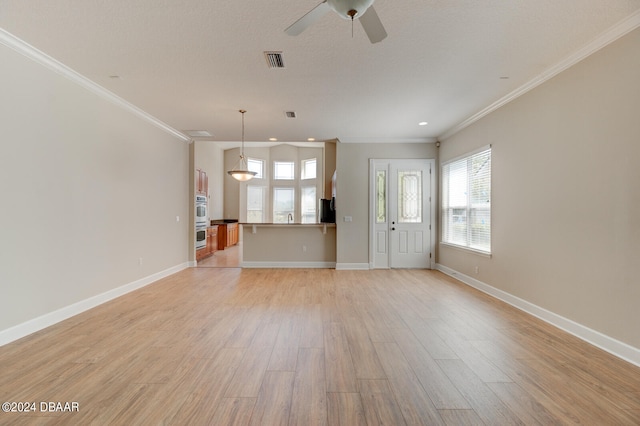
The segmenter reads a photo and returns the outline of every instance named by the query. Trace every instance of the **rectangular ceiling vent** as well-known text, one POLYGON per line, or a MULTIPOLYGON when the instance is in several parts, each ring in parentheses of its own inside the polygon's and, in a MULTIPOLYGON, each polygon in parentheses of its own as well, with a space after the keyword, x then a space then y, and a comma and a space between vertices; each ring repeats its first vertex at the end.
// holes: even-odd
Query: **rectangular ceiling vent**
POLYGON ((185 132, 191 137, 211 137, 213 136, 209 131, 203 130, 186 130, 185 132))
POLYGON ((292 111, 285 111, 285 114, 287 118, 297 118, 296 112, 292 111))
POLYGON ((285 68, 283 59, 282 52, 274 51, 265 51, 264 54, 269 68, 285 68))

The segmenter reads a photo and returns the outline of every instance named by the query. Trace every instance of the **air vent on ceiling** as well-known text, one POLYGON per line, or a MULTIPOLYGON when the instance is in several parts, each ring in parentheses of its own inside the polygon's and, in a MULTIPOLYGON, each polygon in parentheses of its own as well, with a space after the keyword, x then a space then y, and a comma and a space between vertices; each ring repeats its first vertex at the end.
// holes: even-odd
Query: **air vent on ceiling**
POLYGON ((276 51, 265 51, 264 54, 269 68, 285 68, 283 59, 282 52, 276 51))
POLYGON ((287 118, 297 118, 296 112, 294 111, 285 111, 285 114, 287 118))
POLYGON ((214 136, 208 131, 204 130, 187 130, 185 131, 189 136, 194 137, 210 137, 214 136))

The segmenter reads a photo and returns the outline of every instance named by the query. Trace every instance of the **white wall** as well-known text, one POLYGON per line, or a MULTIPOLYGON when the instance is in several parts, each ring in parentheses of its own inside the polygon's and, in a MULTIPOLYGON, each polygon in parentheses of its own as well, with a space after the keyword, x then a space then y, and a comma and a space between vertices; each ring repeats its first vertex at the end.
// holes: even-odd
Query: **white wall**
POLYGON ((224 169, 224 150, 214 142, 206 141, 198 141, 194 143, 195 145, 195 168, 203 170, 207 173, 209 188, 208 212, 210 219, 223 219, 224 194, 224 176, 226 172, 224 169))
POLYGON ((337 143, 337 182, 336 211, 337 239, 337 261, 338 267, 346 265, 357 268, 362 267, 368 268, 369 260, 369 211, 369 159, 410 159, 414 158, 437 159, 438 149, 435 144, 427 143, 370 143, 366 144, 348 143, 337 143), (352 216, 352 222, 344 222, 344 216, 352 216))
POLYGON ((441 162, 487 144, 492 144, 492 259, 440 246, 439 263, 635 348, 640 348, 640 281, 637 265, 640 254, 640 79, 640 30, 636 30, 547 82, 443 142, 440 150, 441 162), (479 275, 472 272, 479 265, 479 275))
POLYGON ((0 190, 2 206, 0 210, 0 336, 6 330, 70 305, 177 266, 186 265, 189 253, 189 147, 185 142, 30 59, 0 44, 0 190))

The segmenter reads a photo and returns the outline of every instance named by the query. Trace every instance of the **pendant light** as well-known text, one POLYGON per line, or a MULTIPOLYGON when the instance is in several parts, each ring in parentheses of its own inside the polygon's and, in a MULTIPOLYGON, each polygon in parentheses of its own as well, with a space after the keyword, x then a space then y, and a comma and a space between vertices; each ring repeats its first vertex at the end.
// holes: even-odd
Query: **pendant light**
POLYGON ((246 110, 238 110, 242 115, 242 132, 241 147, 240 158, 238 162, 233 169, 227 172, 232 177, 239 181, 246 181, 251 180, 255 175, 256 177, 257 172, 251 171, 248 170, 248 164, 245 156, 244 155, 244 115, 246 112, 246 110))

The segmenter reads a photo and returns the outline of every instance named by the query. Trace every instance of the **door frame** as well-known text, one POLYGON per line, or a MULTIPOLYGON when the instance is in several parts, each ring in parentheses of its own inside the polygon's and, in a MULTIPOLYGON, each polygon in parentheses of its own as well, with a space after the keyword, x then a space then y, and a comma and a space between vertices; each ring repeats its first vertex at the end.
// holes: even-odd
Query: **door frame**
MULTIPOLYGON (((403 160, 421 160, 426 161, 429 166, 430 174, 430 195, 429 199, 430 221, 429 225, 430 227, 430 262, 429 260, 430 269, 435 269, 436 265, 435 253, 436 245, 436 235, 438 234, 436 210, 436 206, 438 201, 437 184, 438 174, 436 170, 436 159, 421 158, 405 159, 407 158, 385 159, 376 159, 370 158, 369 161, 369 262, 369 269, 375 269, 375 211, 376 192, 375 178, 376 164, 387 162, 387 194, 389 193, 390 163, 394 161, 403 160)), ((389 241, 387 237, 387 250, 388 256, 390 256, 389 241)), ((387 196, 386 203, 386 210, 389 211, 389 202, 387 196)), ((389 270, 391 264, 390 259, 387 263, 389 270)))

